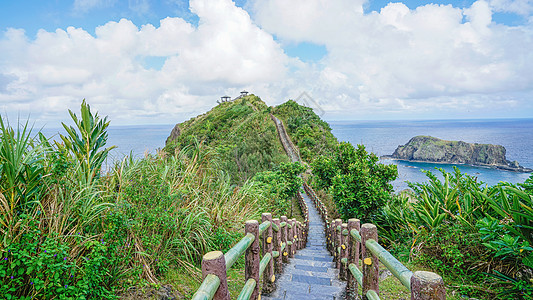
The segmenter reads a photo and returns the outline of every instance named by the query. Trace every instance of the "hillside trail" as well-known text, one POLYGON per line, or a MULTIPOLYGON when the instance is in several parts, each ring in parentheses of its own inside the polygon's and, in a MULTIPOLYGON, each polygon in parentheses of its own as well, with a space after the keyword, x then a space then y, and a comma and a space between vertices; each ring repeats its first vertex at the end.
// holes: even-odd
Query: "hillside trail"
MULTIPOLYGON (((290 258, 289 263, 285 266, 282 274, 277 281, 277 287, 275 291, 269 295, 263 294, 261 299, 270 300, 318 300, 325 299, 332 300, 345 299, 344 293, 346 284, 338 279, 338 269, 335 269, 332 257, 326 247, 324 224, 314 204, 305 192, 300 192, 308 207, 309 213, 309 229, 306 247, 295 254, 294 258, 290 258)), ((284 127, 282 122, 271 114, 272 119, 276 125, 281 142, 287 153, 293 162, 300 161, 299 155, 284 127)))

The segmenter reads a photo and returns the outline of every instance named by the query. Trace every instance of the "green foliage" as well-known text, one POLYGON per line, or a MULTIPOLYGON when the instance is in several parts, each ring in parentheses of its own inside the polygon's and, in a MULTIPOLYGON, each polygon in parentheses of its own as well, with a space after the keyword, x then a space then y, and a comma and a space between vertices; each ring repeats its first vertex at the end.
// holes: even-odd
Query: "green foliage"
POLYGON ((333 151, 338 143, 331 131, 329 124, 323 121, 315 114, 311 108, 299 105, 294 100, 290 100, 274 108, 273 114, 282 119, 286 127, 287 132, 290 136, 293 142, 299 149, 301 158, 305 161, 310 162, 320 155, 325 155, 333 151))
POLYGON ((437 176, 428 171, 425 172, 430 181, 426 183, 409 183, 409 186, 414 190, 416 195, 420 200, 413 204, 414 218, 414 222, 423 226, 427 231, 437 227, 445 221, 453 220, 457 220, 469 228, 474 228, 476 220, 485 216, 485 204, 484 196, 486 191, 481 188, 483 183, 477 182, 477 178, 461 173, 459 169, 454 167, 454 174, 448 173, 442 169, 438 169, 442 174, 444 181, 440 181, 437 176))
POLYGON ((380 235, 391 244, 406 243, 411 244, 410 254, 419 262, 445 275, 445 280, 454 282, 461 292, 474 296, 489 296, 488 290, 472 287, 490 282, 493 290, 500 293, 502 299, 513 298, 505 291, 514 290, 513 295, 518 295, 518 291, 525 294, 533 274, 529 271, 533 265, 533 249, 531 245, 531 228, 533 219, 530 211, 533 206, 532 197, 525 189, 506 183, 501 183, 492 187, 488 187, 474 177, 463 174, 456 168, 452 174, 439 169, 444 179, 440 180, 432 172, 425 172, 429 180, 423 183, 410 183, 413 192, 399 195, 383 208, 376 220, 385 233, 380 235), (488 278, 486 273, 502 275, 488 278))
POLYGON ((106 116, 101 120, 97 113, 93 115, 90 110, 90 106, 83 100, 81 107, 81 119, 78 119, 75 113, 69 110, 70 115, 77 128, 61 123, 67 132, 67 136, 61 135, 61 138, 65 145, 65 148, 71 152, 79 163, 79 179, 86 183, 91 183, 94 177, 99 177, 101 167, 108 154, 115 146, 103 149, 107 141, 107 134, 106 130, 109 125, 106 116))
POLYGON ((42 146, 46 149, 45 153, 45 161, 43 164, 45 168, 45 173, 50 175, 44 178, 49 185, 59 184, 65 186, 69 181, 68 177, 68 173, 74 166, 74 160, 67 150, 64 145, 56 142, 53 144, 39 131, 39 141, 42 146))
POLYGON ((525 300, 533 298, 533 285, 531 281, 529 282, 525 280, 518 280, 514 278, 505 275, 497 271, 494 273, 488 275, 500 281, 504 286, 501 292, 497 294, 498 299, 516 299, 525 300))
POLYGON ((173 141, 166 145, 165 149, 168 153, 172 153, 177 149, 181 149, 194 144, 198 141, 216 151, 219 168, 229 174, 232 183, 241 185, 251 178, 258 172, 269 170, 283 162, 289 162, 280 143, 275 126, 270 117, 268 107, 256 96, 252 95, 230 102, 226 102, 214 107, 211 111, 180 124, 180 135, 173 141))
MULTIPOLYGON (((81 262, 71 255, 71 250, 69 246, 60 242, 59 236, 53 235, 45 236, 38 226, 38 221, 27 219, 28 229, 19 241, 10 244, 4 253, 0 265, 0 277, 5 278, 0 286, 0 292, 7 299, 28 299, 32 298, 47 299, 57 298, 64 299, 88 299, 92 298, 105 299, 115 299, 114 292, 110 284, 115 279, 112 274, 104 271, 123 258, 120 254, 118 247, 108 247, 103 238, 101 242, 96 241, 85 244, 89 252, 87 256, 83 258, 81 262)), ((78 236, 78 243, 82 244, 82 237, 78 236)), ((22 219, 29 218, 25 214, 22 219)))
POLYGON ((490 257, 482 245, 480 240, 475 238, 475 233, 465 232, 464 227, 458 222, 445 222, 436 228, 430 231, 422 231, 416 237, 415 244, 416 250, 413 254, 414 262, 428 267, 444 277, 445 282, 453 281, 459 291, 472 297, 481 297, 485 295, 473 286, 478 285, 485 286, 487 278, 478 270, 474 266, 481 267, 480 264, 484 264, 490 257))
POLYGON ((491 216, 499 216, 500 218, 512 220, 512 224, 506 226, 508 230, 524 239, 528 241, 530 245, 533 244, 533 194, 509 184, 501 184, 489 189, 488 193, 482 195, 492 209, 491 216))
POLYGON ((8 299, 115 299, 117 294, 132 285, 155 285, 171 270, 183 270, 194 280, 200 280, 198 268, 203 253, 212 250, 227 250, 243 236, 242 226, 246 220, 259 218, 262 211, 286 210, 302 181, 298 176, 305 168, 299 164, 285 164, 288 160, 280 144, 275 127, 269 115, 270 109, 254 95, 231 103, 224 103, 209 113, 185 123, 180 139, 164 153, 138 160, 126 157, 107 174, 101 172, 102 165, 112 147, 106 147, 108 121, 91 112, 88 104, 83 100, 80 117, 70 111, 75 126, 62 125, 67 133, 61 136, 62 143, 49 140, 40 133, 33 139, 28 125, 11 128, 0 119, 1 132, 0 149, 0 228, 3 240, 0 250, 0 294, 8 299), (257 180, 248 180, 257 174, 257 180))
POLYGON ((527 180, 523 183, 518 185, 524 189, 524 191, 531 195, 532 193, 533 195, 533 173, 532 173, 527 180))
POLYGON ((4 122, 4 118, 0 117, 0 192, 3 196, 0 202, 4 213, 0 217, 1 230, 5 238, 6 231, 18 210, 26 210, 34 206, 39 200, 41 195, 42 189, 40 182, 44 174, 44 168, 42 164, 44 157, 44 150, 36 140, 31 137, 31 128, 28 127, 28 122, 14 129, 4 122))
POLYGON ((292 215, 291 206, 291 200, 296 194, 300 188, 302 180, 299 176, 306 168, 298 162, 292 163, 283 163, 272 171, 266 171, 256 174, 251 181, 258 185, 264 193, 264 197, 269 200, 269 207, 267 207, 267 211, 271 211, 280 215, 292 215))
POLYGON ((530 246, 528 241, 524 240, 519 236, 513 235, 506 225, 500 224, 499 220, 488 218, 490 217, 485 217, 477 222, 476 225, 481 236, 481 240, 484 241, 483 245, 495 252, 495 256, 499 257, 503 260, 510 257, 514 259, 523 259, 527 258, 523 254, 529 253, 533 250, 530 246))
POLYGON ((312 163, 313 170, 313 174, 316 175, 319 187, 325 188, 329 186, 329 190, 338 206, 340 214, 346 219, 356 217, 366 220, 371 220, 384 203, 391 199, 392 186, 388 183, 397 177, 397 169, 395 165, 387 165, 378 163, 378 157, 372 153, 367 153, 364 146, 359 144, 356 150, 350 143, 342 142, 338 146, 332 157, 323 157, 319 158, 312 163))

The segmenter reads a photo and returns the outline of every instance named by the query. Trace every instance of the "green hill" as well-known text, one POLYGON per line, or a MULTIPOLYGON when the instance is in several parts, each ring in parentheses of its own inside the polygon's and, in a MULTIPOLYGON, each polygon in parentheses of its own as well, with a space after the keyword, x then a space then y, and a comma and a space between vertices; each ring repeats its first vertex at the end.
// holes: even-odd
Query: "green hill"
POLYGON ((199 141, 217 152, 219 167, 230 175, 233 183, 241 184, 258 172, 269 170, 283 162, 289 162, 277 135, 276 128, 269 115, 270 109, 258 96, 250 95, 231 102, 225 102, 215 107, 208 112, 176 125, 179 129, 179 135, 175 135, 173 140, 170 136, 166 146, 167 151, 172 151, 176 148, 181 148, 199 141))
POLYGON ((233 183, 241 184, 259 172, 270 170, 281 163, 289 162, 278 137, 275 126, 270 116, 270 112, 280 118, 286 125, 289 134, 302 153, 303 161, 310 161, 314 156, 310 153, 323 154, 334 148, 337 142, 328 124, 320 119, 311 109, 300 105, 291 100, 281 105, 274 107, 268 107, 258 96, 251 95, 229 102, 222 103, 205 113, 177 125, 167 140, 166 151, 172 152, 197 142, 202 143, 217 152, 219 167, 227 172, 231 177, 233 183))
POLYGON ((338 143, 337 138, 331 133, 331 129, 328 123, 322 120, 314 113, 312 109, 298 104, 294 100, 290 100, 273 109, 273 114, 279 118, 284 122, 287 131, 293 142, 299 148, 302 161, 310 162, 320 155, 328 154, 334 151, 338 143))

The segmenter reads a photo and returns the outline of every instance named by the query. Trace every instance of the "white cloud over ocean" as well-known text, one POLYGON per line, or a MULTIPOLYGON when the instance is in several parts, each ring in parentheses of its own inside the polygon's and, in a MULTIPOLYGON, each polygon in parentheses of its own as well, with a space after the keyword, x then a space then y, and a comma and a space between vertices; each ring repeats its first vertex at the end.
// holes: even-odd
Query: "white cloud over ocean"
MULTIPOLYGON (((496 10, 521 14, 530 19, 531 1, 494 0, 489 2, 478 1, 466 8, 431 4, 411 9, 401 3, 390 3, 378 12, 364 12, 365 1, 341 0, 336 1, 314 0, 251 0, 242 8, 227 0, 190 0, 190 11, 200 19, 197 25, 177 17, 163 18, 158 25, 136 24, 127 19, 106 23, 96 28, 74 28, 58 29, 52 32, 41 30, 32 38, 23 29, 7 28, 0 35, 0 109, 9 114, 32 115, 32 119, 50 123, 64 118, 67 108, 76 109, 83 98, 115 123, 173 123, 203 112, 211 107, 222 94, 235 95, 245 87, 265 99, 270 104, 277 104, 306 91, 318 100, 330 118, 357 118, 492 117, 533 116, 533 22, 512 27, 494 22, 491 17, 496 10), (303 62, 283 52, 284 45, 303 42, 326 46, 327 54, 319 61, 303 62), (150 65, 151 58, 161 60, 162 66, 150 65)), ((112 1, 76 1, 73 8, 89 10, 101 6, 112 5, 112 1)), ((136 1, 146 9, 147 1, 136 1)))

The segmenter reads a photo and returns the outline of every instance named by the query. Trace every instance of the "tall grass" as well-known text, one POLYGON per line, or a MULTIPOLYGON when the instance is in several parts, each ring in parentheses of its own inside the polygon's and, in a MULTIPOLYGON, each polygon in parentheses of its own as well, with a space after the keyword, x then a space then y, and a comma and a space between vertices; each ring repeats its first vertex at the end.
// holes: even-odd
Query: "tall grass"
POLYGON ((108 121, 91 112, 89 106, 83 100, 80 119, 70 110, 75 127, 63 126, 67 133, 61 136, 61 142, 50 141, 41 134, 34 137, 28 123, 13 128, 0 117, 0 231, 2 238, 0 249, 0 293, 7 298, 28 299, 32 298, 114 299, 119 292, 132 285, 157 284, 168 270, 178 268, 198 279, 202 275, 198 267, 204 253, 211 250, 223 250, 237 242, 243 235, 243 227, 246 220, 258 218, 261 212, 272 208, 264 193, 256 183, 250 181, 238 186, 231 183, 231 176, 221 168, 224 164, 219 151, 195 140, 172 153, 162 152, 139 159, 126 157, 106 174, 101 173, 101 166, 112 147, 106 146, 108 121))
POLYGON ((40 181, 44 174, 44 168, 42 164, 44 157, 43 153, 44 149, 39 145, 31 135, 32 131, 27 122, 24 124, 17 124, 16 128, 13 128, 0 117, 0 133, 1 137, 0 144, 0 233, 2 233, 2 248, 6 246, 11 240, 15 238, 19 227, 21 225, 17 216, 28 211, 33 207, 39 204, 42 188, 40 181))
POLYGON ((526 299, 533 296, 533 286, 530 282, 533 278, 533 251, 531 234, 533 229, 533 196, 529 190, 507 183, 502 183, 491 187, 480 182, 474 177, 463 174, 456 168, 451 174, 441 170, 444 180, 439 180, 432 172, 427 172, 428 182, 410 184, 413 192, 400 195, 385 205, 377 219, 384 239, 388 241, 399 254, 403 251, 409 251, 409 258, 435 269, 444 275, 445 279, 463 293, 475 296, 526 299))

